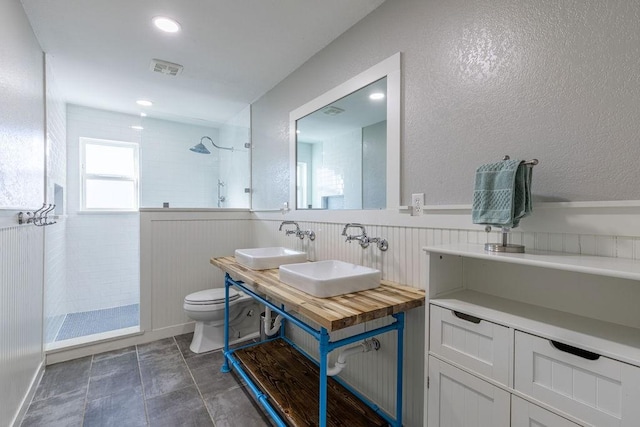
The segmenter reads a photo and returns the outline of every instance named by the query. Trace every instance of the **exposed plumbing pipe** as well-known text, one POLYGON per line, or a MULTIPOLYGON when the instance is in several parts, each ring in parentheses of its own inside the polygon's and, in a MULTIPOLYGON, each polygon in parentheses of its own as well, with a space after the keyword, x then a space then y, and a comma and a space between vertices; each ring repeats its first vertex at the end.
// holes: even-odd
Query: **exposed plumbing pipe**
POLYGON ((338 359, 334 366, 332 367, 329 366, 329 362, 327 360, 327 376, 334 376, 338 374, 347 366, 346 359, 351 355, 359 353, 365 353, 373 350, 377 351, 380 347, 380 343, 375 337, 369 340, 365 340, 355 346, 345 349, 339 354, 338 359))
POLYGON ((274 325, 275 326, 271 327, 271 309, 267 306, 265 306, 265 314, 264 331, 267 336, 275 335, 279 330, 281 325, 282 317, 279 313, 274 320, 274 325))

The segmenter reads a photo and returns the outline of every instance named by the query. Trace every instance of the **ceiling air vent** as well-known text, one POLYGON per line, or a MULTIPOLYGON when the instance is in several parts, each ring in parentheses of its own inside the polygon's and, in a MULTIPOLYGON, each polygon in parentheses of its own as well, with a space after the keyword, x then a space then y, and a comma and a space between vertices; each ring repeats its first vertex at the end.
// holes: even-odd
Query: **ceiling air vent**
POLYGON ((340 114, 346 110, 333 106, 328 106, 324 108, 323 107, 322 112, 327 115, 334 116, 340 114))
POLYGON ((166 75, 172 76, 176 76, 180 74, 183 70, 183 66, 179 64, 172 63, 170 62, 157 59, 152 59, 149 70, 156 72, 166 75))

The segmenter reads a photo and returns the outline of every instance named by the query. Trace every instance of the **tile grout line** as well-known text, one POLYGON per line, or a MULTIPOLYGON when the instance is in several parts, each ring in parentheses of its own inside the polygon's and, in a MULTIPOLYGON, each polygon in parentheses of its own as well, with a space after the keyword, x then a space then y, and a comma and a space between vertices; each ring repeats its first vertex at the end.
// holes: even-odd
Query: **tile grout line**
POLYGON ((141 369, 140 362, 138 345, 135 345, 136 360, 138 368, 138 373, 140 380, 143 404, 144 405, 145 419, 148 427, 149 425, 150 427, 150 422, 147 408, 147 404, 144 384, 141 373, 141 369))
POLYGON ((83 408, 82 415, 82 423, 84 426, 84 424, 88 402, 88 394, 92 376, 91 373, 93 365, 95 355, 91 355, 91 359, 89 367, 87 383, 83 408))
POLYGON ((208 407, 205 402, 199 387, 187 362, 182 351, 179 346, 175 337, 173 337, 174 342, 178 348, 181 357, 187 369, 196 389, 208 414, 214 427, 215 427, 215 422, 211 413, 208 407))

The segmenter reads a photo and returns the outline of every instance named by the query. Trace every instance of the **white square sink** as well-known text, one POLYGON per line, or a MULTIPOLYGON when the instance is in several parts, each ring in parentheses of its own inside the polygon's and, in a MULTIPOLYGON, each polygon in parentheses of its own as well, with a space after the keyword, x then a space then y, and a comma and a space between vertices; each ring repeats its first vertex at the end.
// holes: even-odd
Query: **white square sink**
POLYGON ((307 254, 304 252, 297 251, 282 247, 267 247, 265 248, 257 248, 239 249, 235 250, 235 258, 238 263, 253 270, 261 270, 278 268, 281 264, 287 264, 305 262, 307 259, 307 254))
POLYGON ((279 266, 279 277, 282 282, 297 289, 316 297, 324 298, 376 288, 380 285, 381 277, 381 272, 375 269, 336 260, 323 261, 283 265, 279 266))

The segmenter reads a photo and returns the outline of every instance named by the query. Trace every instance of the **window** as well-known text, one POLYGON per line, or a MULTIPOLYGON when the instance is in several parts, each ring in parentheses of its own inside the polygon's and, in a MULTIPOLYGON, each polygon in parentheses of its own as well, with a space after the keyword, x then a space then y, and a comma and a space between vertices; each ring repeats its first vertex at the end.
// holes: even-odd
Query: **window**
POLYGON ((138 144, 134 143, 85 138, 80 138, 81 204, 81 210, 88 211, 134 211, 138 209, 138 184, 139 178, 138 155, 138 144))

